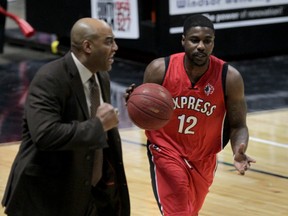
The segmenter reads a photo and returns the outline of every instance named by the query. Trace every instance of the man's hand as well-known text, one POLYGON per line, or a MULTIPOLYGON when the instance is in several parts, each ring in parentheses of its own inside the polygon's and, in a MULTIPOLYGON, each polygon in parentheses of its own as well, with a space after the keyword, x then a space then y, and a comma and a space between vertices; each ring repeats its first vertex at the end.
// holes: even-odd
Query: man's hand
POLYGON ((119 121, 118 116, 118 110, 114 108, 111 104, 105 103, 104 103, 100 105, 97 110, 96 115, 100 120, 102 123, 105 132, 113 128, 118 126, 119 121))
POLYGON ((256 160, 255 160, 251 158, 247 155, 245 153, 245 144, 241 143, 239 148, 237 152, 235 153, 234 158, 234 164, 235 168, 239 171, 239 174, 244 175, 245 175, 245 171, 247 171, 250 167, 251 166, 250 163, 256 163, 256 160))

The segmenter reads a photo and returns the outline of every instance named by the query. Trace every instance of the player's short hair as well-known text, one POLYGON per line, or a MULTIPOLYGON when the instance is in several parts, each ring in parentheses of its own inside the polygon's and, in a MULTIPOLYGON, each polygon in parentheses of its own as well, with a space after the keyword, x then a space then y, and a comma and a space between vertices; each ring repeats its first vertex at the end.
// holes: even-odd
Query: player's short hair
POLYGON ((198 26, 203 27, 207 27, 213 30, 214 34, 215 32, 213 22, 207 17, 201 14, 195 14, 190 16, 185 20, 183 28, 183 34, 186 35, 187 31, 191 29, 190 28, 198 26))

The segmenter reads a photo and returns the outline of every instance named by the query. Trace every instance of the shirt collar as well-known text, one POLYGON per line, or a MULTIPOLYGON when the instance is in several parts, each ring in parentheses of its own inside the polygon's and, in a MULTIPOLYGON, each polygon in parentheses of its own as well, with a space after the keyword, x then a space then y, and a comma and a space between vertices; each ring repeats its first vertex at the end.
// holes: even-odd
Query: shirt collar
POLYGON ((71 55, 72 53, 72 57, 75 63, 80 75, 82 83, 84 84, 91 78, 92 74, 92 72, 81 63, 72 52, 71 55))

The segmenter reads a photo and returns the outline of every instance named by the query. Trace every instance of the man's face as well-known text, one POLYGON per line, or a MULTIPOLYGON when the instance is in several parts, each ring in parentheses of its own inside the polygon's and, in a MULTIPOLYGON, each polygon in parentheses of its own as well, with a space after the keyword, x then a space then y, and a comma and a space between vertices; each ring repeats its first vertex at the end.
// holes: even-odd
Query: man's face
POLYGON ((99 71, 110 71, 112 67, 112 65, 114 61, 114 56, 118 48, 117 44, 116 44, 114 36, 111 28, 107 27, 101 29, 101 31, 99 31, 99 37, 91 41, 91 50, 92 48, 90 59, 90 64, 93 64, 94 70, 99 71))
POLYGON ((207 64, 209 60, 209 57, 213 50, 214 46, 214 40, 215 36, 213 30, 207 27, 200 27, 196 26, 198 27, 193 27, 189 30, 187 31, 186 35, 182 35, 182 45, 184 48, 186 55, 191 63, 196 66, 203 66, 207 64))

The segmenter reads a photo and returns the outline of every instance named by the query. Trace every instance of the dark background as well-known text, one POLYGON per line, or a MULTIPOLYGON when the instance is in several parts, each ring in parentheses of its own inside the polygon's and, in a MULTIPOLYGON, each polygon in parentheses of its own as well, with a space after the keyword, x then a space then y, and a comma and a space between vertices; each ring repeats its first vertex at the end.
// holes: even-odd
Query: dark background
MULTIPOLYGON (((181 34, 169 34, 169 27, 182 26, 184 21, 190 14, 169 16, 169 0, 138 0, 139 21, 140 35, 140 39, 118 39, 117 42, 121 48, 120 55, 126 58, 142 61, 149 61, 156 57, 182 51, 181 42, 181 34), (152 10, 155 14, 155 21, 151 16, 152 10)), ((287 41, 288 35, 288 22, 266 25, 250 26, 216 30, 216 37, 214 54, 221 58, 228 60, 237 60, 241 59, 265 57, 273 55, 288 54, 288 45, 287 41)), ((39 31, 53 33, 57 34, 63 46, 69 45, 69 33, 73 24, 77 19, 91 15, 91 11, 90 0, 52 0, 48 1, 30 0, 26 2, 26 16, 28 21, 39 31)), ((288 3, 285 7, 283 14, 288 15, 288 3)))

